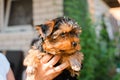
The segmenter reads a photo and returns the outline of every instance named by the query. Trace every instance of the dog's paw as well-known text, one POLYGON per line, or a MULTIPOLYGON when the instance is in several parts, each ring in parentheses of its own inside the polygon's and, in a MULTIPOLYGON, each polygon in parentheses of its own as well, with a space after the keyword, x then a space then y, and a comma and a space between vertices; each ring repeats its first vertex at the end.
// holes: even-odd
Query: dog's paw
POLYGON ((70 58, 70 62, 71 68, 75 71, 80 71, 81 69, 81 64, 78 60, 74 58, 70 58))
POLYGON ((81 70, 81 66, 83 58, 83 54, 81 53, 75 53, 74 55, 70 56, 69 60, 71 68, 75 71, 80 71, 81 70))

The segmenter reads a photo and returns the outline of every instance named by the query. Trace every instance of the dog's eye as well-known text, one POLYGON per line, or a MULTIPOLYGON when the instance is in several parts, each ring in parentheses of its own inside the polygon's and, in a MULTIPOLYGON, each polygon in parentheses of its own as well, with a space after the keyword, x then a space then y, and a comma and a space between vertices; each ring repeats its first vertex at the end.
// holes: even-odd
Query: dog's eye
POLYGON ((61 37, 65 37, 65 33, 61 33, 61 37))

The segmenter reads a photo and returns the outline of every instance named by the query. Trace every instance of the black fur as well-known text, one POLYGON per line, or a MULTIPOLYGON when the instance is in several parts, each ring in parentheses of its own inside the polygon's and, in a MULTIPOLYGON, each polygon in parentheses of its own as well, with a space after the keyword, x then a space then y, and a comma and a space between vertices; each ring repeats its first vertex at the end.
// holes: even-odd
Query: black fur
POLYGON ((76 76, 74 77, 71 76, 69 71, 68 70, 64 70, 61 74, 54 79, 55 80, 77 80, 77 77, 76 76))

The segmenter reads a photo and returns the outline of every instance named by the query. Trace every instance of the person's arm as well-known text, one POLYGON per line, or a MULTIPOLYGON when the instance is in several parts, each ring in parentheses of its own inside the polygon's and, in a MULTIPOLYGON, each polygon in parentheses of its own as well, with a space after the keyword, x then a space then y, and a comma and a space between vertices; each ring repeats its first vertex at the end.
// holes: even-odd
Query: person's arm
POLYGON ((7 74, 7 80, 15 80, 15 78, 12 70, 10 69, 12 68, 10 68, 7 74))

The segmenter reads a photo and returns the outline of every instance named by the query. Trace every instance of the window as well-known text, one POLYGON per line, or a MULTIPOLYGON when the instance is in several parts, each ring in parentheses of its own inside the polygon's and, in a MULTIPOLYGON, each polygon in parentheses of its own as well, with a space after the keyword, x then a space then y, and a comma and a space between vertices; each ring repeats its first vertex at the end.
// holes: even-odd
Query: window
POLYGON ((5 21, 4 26, 5 27, 7 28, 5 29, 19 27, 19 28, 22 27, 20 28, 27 27, 32 27, 32 21, 33 23, 32 18, 33 20, 32 16, 33 18, 32 13, 32 0, 4 0, 4 23, 5 21))

